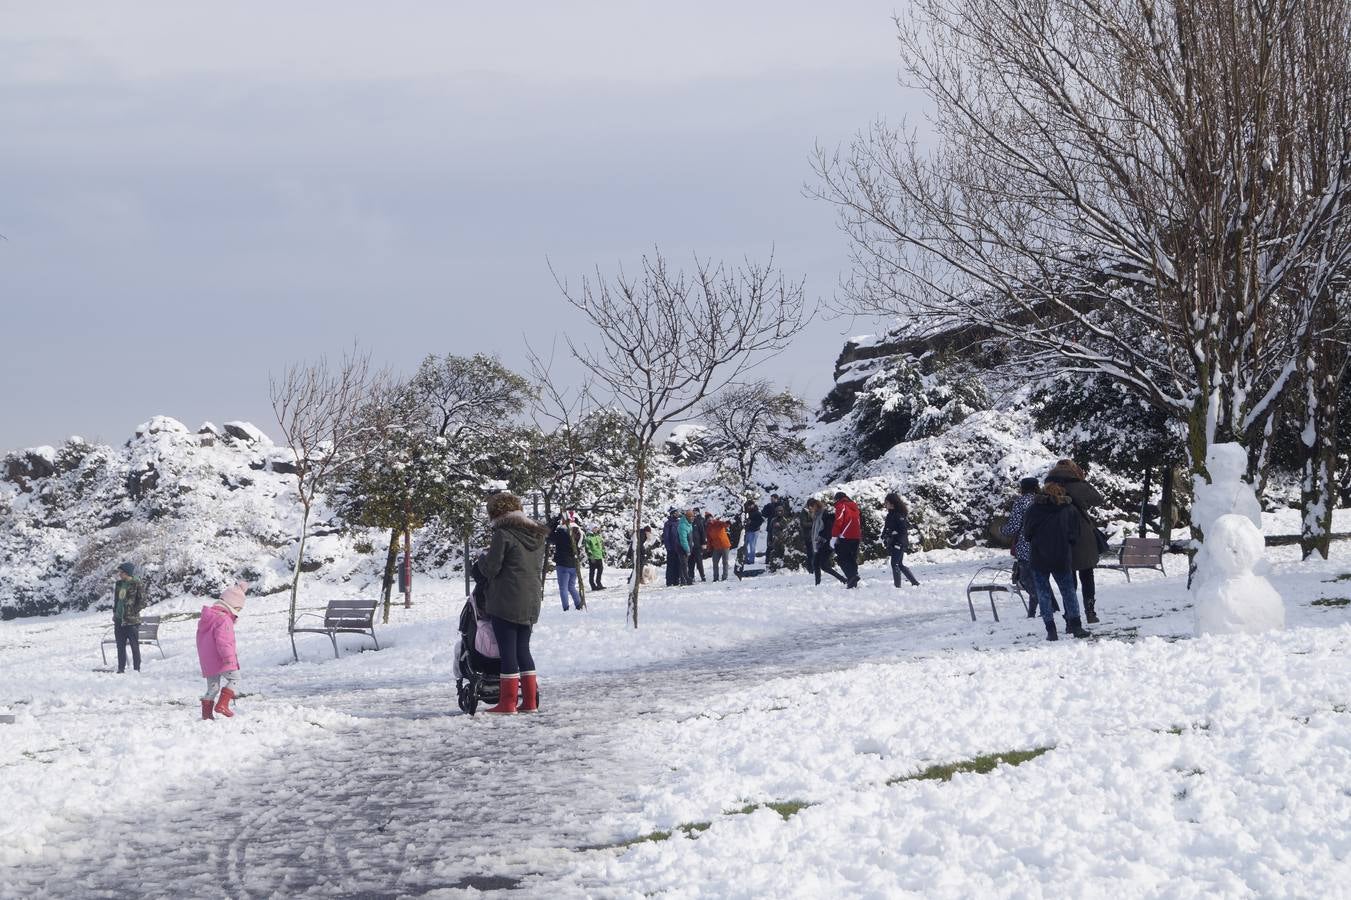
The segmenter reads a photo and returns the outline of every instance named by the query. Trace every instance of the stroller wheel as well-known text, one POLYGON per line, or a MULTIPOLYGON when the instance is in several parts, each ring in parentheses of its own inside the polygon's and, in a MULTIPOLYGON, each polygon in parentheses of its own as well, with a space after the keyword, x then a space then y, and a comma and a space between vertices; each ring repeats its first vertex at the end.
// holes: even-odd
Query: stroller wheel
POLYGON ((473 715, 475 703, 471 702, 472 692, 467 689, 463 681, 457 679, 457 697, 458 705, 462 712, 473 715))

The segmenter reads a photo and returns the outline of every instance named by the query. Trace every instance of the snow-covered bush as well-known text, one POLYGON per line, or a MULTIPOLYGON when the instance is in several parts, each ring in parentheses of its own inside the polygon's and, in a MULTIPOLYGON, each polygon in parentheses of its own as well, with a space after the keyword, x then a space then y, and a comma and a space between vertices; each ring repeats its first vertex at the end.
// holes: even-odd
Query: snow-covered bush
POLYGON ((857 394, 853 416, 854 429, 862 457, 868 460, 877 459, 897 444, 939 434, 964 420, 973 413, 989 408, 989 396, 980 381, 961 369, 924 366, 914 356, 904 355, 895 358, 885 368, 868 378, 857 394))

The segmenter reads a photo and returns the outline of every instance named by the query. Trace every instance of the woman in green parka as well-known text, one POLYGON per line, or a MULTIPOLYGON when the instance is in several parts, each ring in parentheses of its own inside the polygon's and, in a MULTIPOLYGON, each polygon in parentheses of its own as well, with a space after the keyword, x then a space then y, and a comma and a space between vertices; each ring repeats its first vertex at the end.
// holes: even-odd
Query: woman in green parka
POLYGON ((485 609, 490 618, 501 657, 500 700, 488 713, 503 714, 538 711, 538 684, 530 644, 532 627, 538 620, 542 602, 542 576, 549 529, 524 515, 519 497, 502 491, 490 497, 486 503, 492 529, 492 540, 488 551, 477 564, 487 581, 485 609), (520 693, 519 708, 517 700, 518 688, 520 693))

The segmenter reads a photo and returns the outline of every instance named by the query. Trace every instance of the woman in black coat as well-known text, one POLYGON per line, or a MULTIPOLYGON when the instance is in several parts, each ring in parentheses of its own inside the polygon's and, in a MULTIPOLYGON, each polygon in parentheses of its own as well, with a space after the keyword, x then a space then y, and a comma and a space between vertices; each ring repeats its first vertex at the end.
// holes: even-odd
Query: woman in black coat
POLYGON ((1090 637, 1091 633, 1082 628, 1074 574, 1074 547, 1078 537, 1078 513, 1061 485, 1048 482, 1024 515, 1023 534, 1029 545, 1033 580, 1037 592, 1048 641, 1058 640, 1052 609, 1053 597, 1050 583, 1053 578, 1059 588, 1066 617, 1066 631, 1078 638, 1090 637))
POLYGON ((1058 461, 1047 476, 1046 482, 1062 486, 1077 512, 1077 537, 1074 547, 1073 567, 1078 575, 1084 610, 1088 623, 1093 624, 1099 622, 1096 612, 1096 597, 1094 571, 1099 559, 1097 528, 1091 517, 1093 510, 1104 502, 1100 492, 1085 480, 1086 475, 1082 468, 1072 460, 1063 459, 1058 461))
POLYGON ((893 492, 886 495, 884 505, 887 511, 882 533, 882 541, 890 556, 894 585, 897 589, 902 586, 902 575, 914 586, 920 585, 909 568, 904 565, 904 557, 908 547, 908 507, 901 499, 898 494, 893 492))

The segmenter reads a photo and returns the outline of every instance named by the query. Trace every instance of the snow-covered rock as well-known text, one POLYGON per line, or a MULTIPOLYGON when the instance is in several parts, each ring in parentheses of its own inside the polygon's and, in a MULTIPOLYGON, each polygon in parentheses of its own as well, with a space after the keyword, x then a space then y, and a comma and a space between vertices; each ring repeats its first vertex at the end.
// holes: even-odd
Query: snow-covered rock
MULTIPOLYGON (((39 448, 9 453, 0 467, 0 615, 7 617, 87 608, 105 598, 113 569, 126 560, 145 570, 152 600, 176 593, 213 595, 237 576, 255 582, 262 593, 284 588, 293 561, 299 522, 293 476, 286 472, 289 450, 275 447, 255 426, 234 422, 236 437, 207 444, 176 419, 158 415, 137 427, 135 436, 120 447, 94 445, 74 437, 59 448, 39 448)), ((322 576, 340 578, 367 561, 353 551, 354 538, 338 535, 306 546, 306 565, 316 565, 322 576)), ((325 530, 328 516, 321 508, 314 530, 325 530)))

